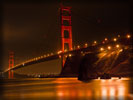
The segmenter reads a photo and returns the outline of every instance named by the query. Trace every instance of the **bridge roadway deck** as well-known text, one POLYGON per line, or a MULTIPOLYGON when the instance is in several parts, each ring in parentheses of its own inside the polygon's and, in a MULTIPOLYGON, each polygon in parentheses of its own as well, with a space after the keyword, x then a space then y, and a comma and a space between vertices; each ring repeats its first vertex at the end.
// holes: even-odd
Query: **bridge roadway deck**
MULTIPOLYGON (((89 53, 93 52, 98 53, 100 52, 99 49, 101 46, 105 46, 111 44, 117 44, 113 41, 111 41, 105 44, 100 43, 96 45, 92 45, 90 46, 77 49, 70 51, 69 51, 62 53, 49 56, 41 58, 37 60, 32 60, 34 61, 29 62, 22 64, 24 63, 17 65, 19 66, 14 66, 13 68, 5 70, 4 72, 7 72, 11 70, 14 70, 24 67, 35 64, 43 62, 52 60, 61 58, 58 56, 70 55, 68 54, 74 55, 81 54, 81 51, 83 53, 87 53, 85 52, 89 53)), ((130 42, 132 41, 128 41, 128 44, 123 44, 125 45, 130 45, 130 42)), ((121 41, 123 38, 119 40, 119 44, 121 41)), ((124 42, 121 43, 122 45, 123 43, 124 42)))
POLYGON ((93 52, 91 51, 96 52, 96 47, 94 46, 90 46, 86 48, 82 48, 70 51, 58 54, 52 55, 42 58, 40 58, 40 59, 25 63, 23 63, 19 65, 5 71, 6 72, 10 70, 14 70, 24 67, 35 64, 47 61, 54 60, 55 59, 59 59, 61 55, 62 56, 71 54, 72 55, 79 54, 82 52, 80 51, 85 52, 93 52))

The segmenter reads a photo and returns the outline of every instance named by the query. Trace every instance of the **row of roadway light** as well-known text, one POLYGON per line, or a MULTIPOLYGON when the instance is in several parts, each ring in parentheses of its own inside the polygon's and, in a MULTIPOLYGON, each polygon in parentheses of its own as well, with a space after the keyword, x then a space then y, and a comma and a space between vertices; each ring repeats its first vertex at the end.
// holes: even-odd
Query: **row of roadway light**
MULTIPOLYGON (((111 41, 117 42, 118 38, 120 38, 120 36, 119 34, 117 38, 113 38, 113 40, 111 41)), ((102 44, 103 44, 107 43, 108 39, 109 38, 105 38, 103 42, 102 40, 102 44)), ((98 44, 97 41, 94 41, 92 45, 93 46, 97 45, 98 44)), ((126 38, 130 39, 128 38, 131 38, 131 36, 132 35, 128 34, 127 33, 126 38)), ((84 48, 87 48, 88 46, 88 44, 86 42, 84 45, 84 48)), ((73 50, 80 49, 80 45, 78 45, 76 49, 71 49, 73 50)), ((110 50, 111 50, 112 47, 111 46, 107 46, 107 49, 110 50)), ((121 46, 118 44, 116 44, 116 48, 119 48, 121 46)), ((105 50, 105 48, 101 47, 100 50, 101 51, 105 50)), ((62 51, 58 51, 58 54, 62 53, 62 51)), ((67 52, 67 50, 63 51, 66 52, 67 52)))
MULTIPOLYGON (((26 62, 27 63, 34 61, 38 61, 37 60, 51 56, 55 55, 53 54, 55 53, 51 53, 49 54, 48 54, 34 58, 21 63, 22 64, 18 64, 13 67, 16 67, 22 65, 24 66, 26 62)), ((102 51, 107 50, 111 50, 112 48, 110 45, 105 48, 103 47, 99 47, 101 48, 98 50, 102 51)), ((119 34, 117 38, 113 38, 113 40, 115 43, 118 39, 119 37, 120 39, 120 35, 119 34)), ((109 38, 105 38, 104 41, 102 41, 103 44, 107 43, 108 39, 109 38)), ((93 46, 97 45, 98 44, 97 41, 94 41, 92 45, 93 46)), ((126 38, 130 39, 128 38, 131 38, 131 36, 132 35, 128 34, 127 33, 126 38)), ((84 45, 84 48, 87 48, 88 46, 88 45, 86 42, 84 45)), ((117 48, 120 48, 120 45, 118 44, 117 43, 115 47, 117 48)), ((74 50, 80 49, 80 48, 79 44, 76 49, 71 49, 74 50)), ((58 55, 62 53, 62 51, 58 51, 57 53, 58 55)), ((73 55, 69 54, 68 56, 71 57, 73 55)), ((63 51, 66 52, 67 52, 67 50, 63 51)), ((58 57, 61 58, 61 56, 58 57)), ((67 56, 66 56, 66 57, 67 57, 67 56)))
MULTIPOLYGON (((101 46, 100 51, 104 51, 106 49, 107 50, 111 50, 112 48, 112 46, 108 45, 106 48, 102 47, 101 46)), ((114 38, 113 39, 114 42, 118 42, 117 41, 119 37, 120 39, 120 35, 118 35, 118 38, 114 38)), ((131 36, 132 35, 128 34, 126 36, 127 39, 131 38, 131 36)), ((103 43, 103 44, 107 42, 105 41, 109 41, 108 40, 106 37, 102 43, 103 43)), ((120 48, 120 44, 116 44, 115 47, 116 48, 120 48)))

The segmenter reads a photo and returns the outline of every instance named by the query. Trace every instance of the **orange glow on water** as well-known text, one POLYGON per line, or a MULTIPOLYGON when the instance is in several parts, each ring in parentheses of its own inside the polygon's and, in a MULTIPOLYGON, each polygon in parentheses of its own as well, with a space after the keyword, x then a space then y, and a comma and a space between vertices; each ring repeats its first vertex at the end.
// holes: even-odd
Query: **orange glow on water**
POLYGON ((116 91, 115 92, 115 88, 113 87, 112 87, 110 89, 110 96, 114 96, 116 91))
MULTIPOLYGON (((101 79, 92 80, 92 81, 86 83, 84 82, 78 81, 77 78, 48 78, 46 79, 30 79, 30 83, 27 81, 26 83, 14 84, 5 84, 4 86, 7 90, 6 89, 3 93, 3 97, 8 98, 15 100, 22 98, 26 99, 31 98, 38 100, 42 99, 47 100, 78 100, 85 100, 86 98, 89 100, 93 100, 95 96, 95 99, 98 100, 131 100, 129 99, 124 99, 127 98, 129 95, 129 91, 128 82, 131 80, 127 79, 120 79, 116 78, 107 80, 101 79), (13 86, 12 90, 9 89, 13 86), (17 92, 20 90, 21 88, 21 92, 17 92), (7 92, 10 90, 12 92, 7 92), (18 99, 13 99, 16 98, 18 99), (35 81, 32 81, 33 80, 35 81), (19 97, 20 96, 22 97, 19 97)), ((24 81, 29 80, 27 79, 23 79, 24 81)))
POLYGON ((65 94, 61 91, 60 90, 57 94, 59 95, 57 96, 63 96, 65 94))

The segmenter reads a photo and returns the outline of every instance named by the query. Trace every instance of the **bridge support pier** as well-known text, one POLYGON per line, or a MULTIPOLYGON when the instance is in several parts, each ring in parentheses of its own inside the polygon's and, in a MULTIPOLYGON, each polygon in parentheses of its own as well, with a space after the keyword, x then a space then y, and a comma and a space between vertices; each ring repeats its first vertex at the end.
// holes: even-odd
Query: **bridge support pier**
MULTIPOLYGON (((9 69, 12 68, 13 68, 14 64, 14 52, 10 51, 9 54, 9 69)), ((9 70, 8 74, 8 78, 13 78, 14 76, 13 70, 9 70)))
POLYGON ((66 59, 64 55, 62 55, 61 58, 62 67, 64 67, 64 66, 66 59))

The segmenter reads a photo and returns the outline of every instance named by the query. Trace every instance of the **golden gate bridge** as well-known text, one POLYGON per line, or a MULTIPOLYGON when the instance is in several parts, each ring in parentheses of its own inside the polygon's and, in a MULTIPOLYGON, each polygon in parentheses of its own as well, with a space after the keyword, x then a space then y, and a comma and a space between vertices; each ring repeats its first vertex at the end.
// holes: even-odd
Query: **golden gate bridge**
POLYGON ((128 33, 124 36, 122 36, 118 35, 118 36, 111 39, 105 38, 102 42, 98 43, 99 42, 95 41, 91 44, 89 46, 86 42, 84 46, 85 47, 80 47, 79 45, 75 48, 73 48, 72 41, 72 33, 71 16, 71 7, 66 7, 62 5, 61 5, 60 9, 61 19, 61 32, 62 48, 61 50, 55 53, 53 53, 42 55, 38 57, 33 58, 18 64, 14 65, 14 52, 12 51, 9 52, 9 67, 3 72, 8 72, 9 74, 9 78, 13 78, 13 70, 14 70, 25 67, 30 65, 39 63, 51 60, 57 59, 61 59, 62 63, 62 68, 64 67, 65 61, 68 56, 70 57, 76 55, 76 54, 80 54, 85 55, 86 53, 99 52, 99 53, 107 51, 106 52, 113 50, 113 51, 118 50, 121 52, 122 52, 122 50, 127 48, 130 46, 120 43, 120 41, 123 37, 124 38, 128 40, 132 39, 131 38, 131 34, 129 33, 128 33))

